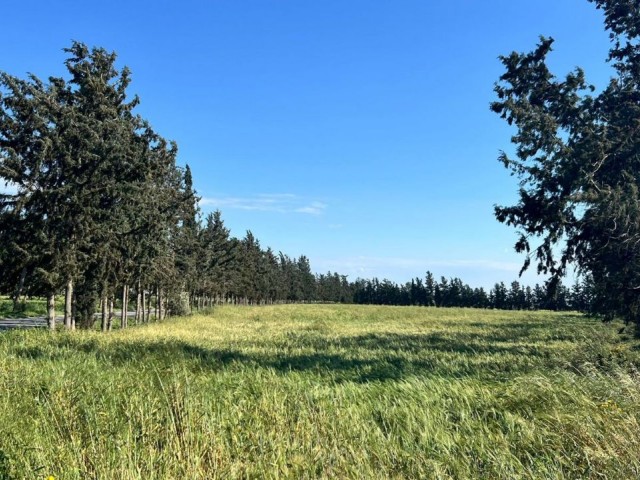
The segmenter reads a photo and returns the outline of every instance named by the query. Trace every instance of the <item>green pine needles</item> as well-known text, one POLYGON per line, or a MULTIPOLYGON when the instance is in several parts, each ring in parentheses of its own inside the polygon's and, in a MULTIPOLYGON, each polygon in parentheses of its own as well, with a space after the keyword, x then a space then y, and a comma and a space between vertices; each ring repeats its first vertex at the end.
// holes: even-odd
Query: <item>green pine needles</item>
POLYGON ((496 219, 521 230, 515 250, 527 254, 523 270, 533 262, 540 272, 551 274, 551 283, 556 283, 574 264, 591 283, 594 296, 589 309, 609 319, 619 315, 629 322, 640 323, 640 164, 638 160, 640 111, 640 3, 627 0, 589 0, 604 12, 605 26, 611 37, 609 60, 614 69, 614 76, 600 92, 587 83, 584 72, 578 68, 559 79, 548 69, 547 58, 552 51, 553 39, 542 37, 534 51, 527 53, 514 52, 501 58, 506 70, 495 87, 497 99, 490 107, 516 129, 511 141, 515 144, 515 158, 503 153, 499 159, 519 180, 519 200, 516 205, 496 207, 496 219))

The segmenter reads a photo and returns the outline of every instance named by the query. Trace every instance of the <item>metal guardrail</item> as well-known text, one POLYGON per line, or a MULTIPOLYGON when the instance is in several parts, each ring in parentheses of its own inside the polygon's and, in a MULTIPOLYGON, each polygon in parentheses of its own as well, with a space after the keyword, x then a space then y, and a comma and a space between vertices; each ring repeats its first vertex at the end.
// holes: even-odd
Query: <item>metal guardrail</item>
MULTIPOLYGON (((0 318, 0 331, 16 328, 47 328, 47 322, 45 317, 29 317, 27 318, 0 318)), ((56 323, 63 323, 64 317, 62 316, 56 316, 56 323)), ((116 311, 113 318, 114 320, 118 320, 120 317, 120 313, 116 311)), ((135 312, 127 311, 127 317, 135 317, 135 312)), ((94 314, 98 317, 102 314, 99 313, 94 314)))
POLYGON ((22 318, 20 319, 0 319, 0 331, 5 330, 16 328, 38 328, 47 327, 46 319, 42 318, 22 318))

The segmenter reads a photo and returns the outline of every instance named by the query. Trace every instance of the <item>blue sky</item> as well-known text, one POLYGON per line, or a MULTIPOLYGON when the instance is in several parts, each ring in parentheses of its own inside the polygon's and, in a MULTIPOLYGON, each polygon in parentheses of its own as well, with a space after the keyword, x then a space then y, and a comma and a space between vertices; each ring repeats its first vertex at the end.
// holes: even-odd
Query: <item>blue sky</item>
MULTIPOLYGON (((512 251, 517 233, 493 219, 493 205, 515 202, 517 183, 496 160, 500 148, 509 151, 511 130, 489 109, 494 83, 503 71, 497 55, 533 49, 540 33, 557 39, 551 65, 559 76, 579 65, 585 69, 589 81, 602 88, 611 73, 605 61, 609 44, 600 12, 585 0, 450 0, 446 1, 314 0, 110 1, 26 1, 3 4, 0 34, 0 70, 22 77, 29 71, 41 77, 63 74, 64 49, 73 39, 118 52, 120 66, 128 65, 134 74, 130 92, 141 96, 140 111, 163 136, 178 141, 180 163, 191 165, 203 213, 219 208, 233 234, 240 237, 250 228, 263 244, 294 256, 306 254, 317 272, 330 270, 348 274, 349 278, 379 276, 402 282, 430 270, 438 276, 459 276, 471 285, 484 286, 515 279, 523 258, 512 251)), ((537 277, 531 272, 522 281, 534 283, 537 277)))

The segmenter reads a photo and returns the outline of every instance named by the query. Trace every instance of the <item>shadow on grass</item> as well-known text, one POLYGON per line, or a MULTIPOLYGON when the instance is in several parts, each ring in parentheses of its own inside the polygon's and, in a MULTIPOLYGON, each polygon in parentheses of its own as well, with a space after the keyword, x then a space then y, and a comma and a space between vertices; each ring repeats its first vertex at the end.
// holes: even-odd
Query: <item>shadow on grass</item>
MULTIPOLYGON (((337 382, 362 382, 396 380, 413 376, 435 376, 452 378, 473 377, 498 381, 541 367, 560 367, 561 360, 532 334, 529 344, 517 344, 527 336, 486 328, 470 332, 439 332, 420 334, 372 333, 348 337, 330 337, 314 332, 296 331, 279 338, 238 342, 223 348, 212 348, 176 340, 162 342, 129 341, 102 342, 95 339, 84 339, 80 336, 63 336, 50 338, 40 345, 10 347, 14 354, 22 358, 45 361, 63 361, 79 354, 116 368, 131 366, 152 365, 160 370, 180 366, 196 372, 208 371, 254 369, 268 368, 284 375, 294 372, 307 372, 337 382)), ((539 326, 523 325, 510 328, 534 329, 539 326)))
POLYGON ((519 339, 496 338, 491 335, 487 335, 467 333, 456 333, 448 334, 440 333, 418 334, 372 333, 358 336, 335 338, 321 337, 302 334, 289 335, 288 343, 279 345, 283 348, 287 344, 305 348, 323 351, 336 349, 351 351, 367 351, 382 354, 386 353, 396 355, 415 355, 420 356, 426 353, 438 352, 465 355, 499 355, 503 354, 522 355, 533 357, 548 357, 549 352, 540 345, 523 345, 515 344, 519 339))

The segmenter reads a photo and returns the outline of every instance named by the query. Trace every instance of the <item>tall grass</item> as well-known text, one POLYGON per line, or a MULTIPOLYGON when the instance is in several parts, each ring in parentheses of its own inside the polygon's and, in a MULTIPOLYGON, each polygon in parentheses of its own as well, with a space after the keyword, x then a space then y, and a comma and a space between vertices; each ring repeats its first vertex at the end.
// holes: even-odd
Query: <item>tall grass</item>
POLYGON ((91 332, 50 334, 43 331, 13 331, 0 335, 0 478, 112 479, 191 478, 640 478, 640 347, 636 340, 616 334, 615 328, 573 314, 389 307, 306 305, 291 306, 219 308, 210 316, 195 316, 103 335, 91 332))

